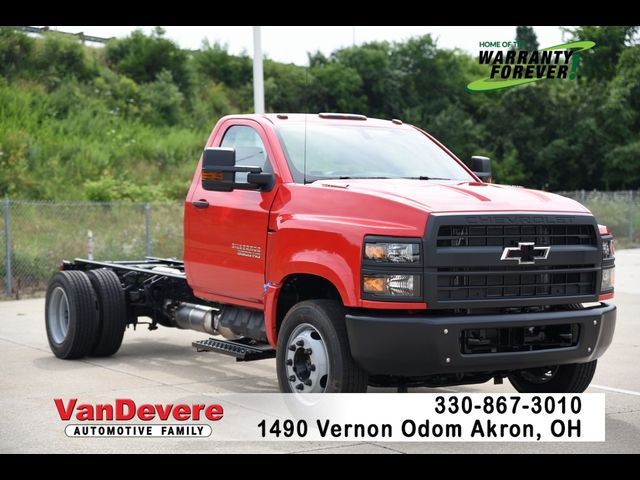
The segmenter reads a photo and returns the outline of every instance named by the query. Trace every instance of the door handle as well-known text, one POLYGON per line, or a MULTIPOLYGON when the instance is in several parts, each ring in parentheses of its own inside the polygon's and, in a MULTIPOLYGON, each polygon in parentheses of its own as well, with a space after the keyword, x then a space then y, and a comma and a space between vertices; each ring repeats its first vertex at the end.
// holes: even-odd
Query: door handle
POLYGON ((200 209, 204 209, 209 207, 209 202, 206 200, 195 200, 197 201, 193 201, 192 204, 193 206, 200 209))

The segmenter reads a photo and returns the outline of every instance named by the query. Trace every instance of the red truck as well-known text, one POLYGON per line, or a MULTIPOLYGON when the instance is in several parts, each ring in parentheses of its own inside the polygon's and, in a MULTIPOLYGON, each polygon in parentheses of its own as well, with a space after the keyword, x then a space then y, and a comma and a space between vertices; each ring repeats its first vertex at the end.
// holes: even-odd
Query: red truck
POLYGON ((430 134, 401 121, 370 119, 358 114, 321 114, 235 115, 222 118, 215 126, 198 165, 185 202, 184 229, 184 261, 150 257, 137 261, 65 260, 47 288, 46 325, 50 348, 59 359, 113 355, 120 347, 126 327, 147 316, 152 330, 159 325, 201 331, 214 336, 192 344, 197 350, 224 353, 245 361, 275 357, 279 385, 282 392, 363 392, 370 385, 405 389, 416 386, 434 387, 509 380, 518 392, 582 392, 590 385, 598 359, 611 343, 616 321, 616 306, 603 302, 614 297, 614 251, 612 234, 581 204, 556 194, 491 183, 490 159, 472 156, 470 169, 430 134))

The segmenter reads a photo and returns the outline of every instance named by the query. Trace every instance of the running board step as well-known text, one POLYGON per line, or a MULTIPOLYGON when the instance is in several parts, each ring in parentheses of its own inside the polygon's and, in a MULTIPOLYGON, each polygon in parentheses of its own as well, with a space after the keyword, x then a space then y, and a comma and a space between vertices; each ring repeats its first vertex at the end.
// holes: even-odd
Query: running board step
POLYGON ((193 342, 192 345, 199 352, 210 351, 232 356, 236 358, 236 361, 252 361, 276 357, 276 350, 269 345, 256 343, 250 339, 242 339, 235 341, 221 340, 213 338, 193 342))

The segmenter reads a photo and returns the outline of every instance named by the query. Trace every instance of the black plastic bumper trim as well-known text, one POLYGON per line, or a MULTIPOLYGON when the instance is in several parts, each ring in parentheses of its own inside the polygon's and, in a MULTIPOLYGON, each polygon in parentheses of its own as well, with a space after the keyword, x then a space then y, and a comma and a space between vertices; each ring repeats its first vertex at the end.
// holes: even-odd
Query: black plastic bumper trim
POLYGON ((552 365, 589 362, 600 357, 611 344, 616 322, 616 305, 602 303, 598 306, 579 310, 569 310, 534 313, 475 315, 454 315, 444 314, 404 316, 378 313, 366 314, 350 313, 346 314, 346 323, 352 355, 357 363, 369 373, 412 377, 443 373, 504 371, 552 365), (487 328, 522 327, 540 325, 556 325, 568 323, 580 324, 580 337, 576 346, 572 347, 525 352, 461 354, 461 335, 463 330, 487 328))

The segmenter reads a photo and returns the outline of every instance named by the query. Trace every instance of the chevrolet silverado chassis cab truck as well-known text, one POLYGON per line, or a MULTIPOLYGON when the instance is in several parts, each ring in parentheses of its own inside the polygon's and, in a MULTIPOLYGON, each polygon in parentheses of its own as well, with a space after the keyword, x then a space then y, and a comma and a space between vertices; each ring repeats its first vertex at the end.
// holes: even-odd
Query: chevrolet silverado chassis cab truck
POLYGON ((492 183, 489 158, 472 156, 470 169, 428 133, 397 120, 388 121, 347 114, 231 115, 218 121, 205 147, 186 198, 184 214, 184 261, 149 257, 136 261, 65 260, 50 282, 46 300, 46 329, 52 353, 63 359, 113 355, 120 347, 126 327, 148 317, 151 331, 160 326, 201 331, 211 336, 192 344, 198 350, 231 355, 241 362, 275 357, 279 386, 282 392, 364 392, 369 385, 399 388, 447 386, 508 379, 518 392, 583 392, 593 378, 597 361, 611 343, 616 321, 616 306, 604 302, 613 298, 614 252, 612 235, 579 203, 555 194, 492 183))

